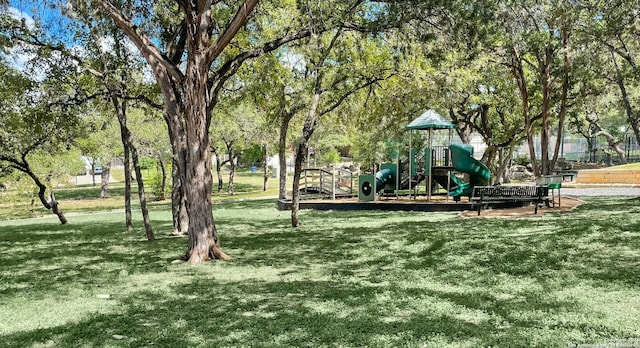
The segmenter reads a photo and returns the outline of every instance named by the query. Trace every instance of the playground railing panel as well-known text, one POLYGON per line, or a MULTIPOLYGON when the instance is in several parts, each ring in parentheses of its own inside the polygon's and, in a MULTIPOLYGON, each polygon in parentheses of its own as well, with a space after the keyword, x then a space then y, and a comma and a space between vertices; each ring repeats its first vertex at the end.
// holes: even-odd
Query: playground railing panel
POLYGON ((333 197, 335 195, 341 196, 354 194, 354 184, 357 184, 357 175, 348 170, 337 168, 333 169, 317 168, 307 168, 301 175, 299 185, 301 192, 304 192, 307 197, 311 197, 308 193, 313 192, 313 198, 325 198, 329 196, 333 197))
POLYGON ((533 202, 535 206, 535 213, 536 215, 540 204, 547 203, 548 205, 549 197, 549 190, 548 186, 475 186, 470 200, 476 204, 477 211, 479 217, 483 204, 490 202, 533 202))

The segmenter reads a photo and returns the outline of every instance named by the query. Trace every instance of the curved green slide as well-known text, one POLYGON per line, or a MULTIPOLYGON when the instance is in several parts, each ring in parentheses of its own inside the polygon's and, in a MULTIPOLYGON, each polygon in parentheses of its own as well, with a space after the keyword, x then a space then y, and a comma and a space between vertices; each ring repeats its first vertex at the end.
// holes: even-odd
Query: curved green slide
POLYGON ((466 196, 471 196, 472 192, 474 186, 484 186, 489 184, 490 176, 490 170, 481 162, 472 157, 473 149, 472 145, 464 144, 461 145, 453 144, 450 145, 451 157, 454 169, 469 175, 470 182, 465 182, 456 177, 453 173, 450 176, 453 181, 456 182, 457 186, 449 192, 449 196, 455 197, 466 196))
POLYGON ((394 164, 388 163, 382 164, 381 170, 375 173, 376 185, 377 192, 378 192, 385 188, 386 185, 390 183, 395 187, 394 183, 396 174, 396 168, 394 164))

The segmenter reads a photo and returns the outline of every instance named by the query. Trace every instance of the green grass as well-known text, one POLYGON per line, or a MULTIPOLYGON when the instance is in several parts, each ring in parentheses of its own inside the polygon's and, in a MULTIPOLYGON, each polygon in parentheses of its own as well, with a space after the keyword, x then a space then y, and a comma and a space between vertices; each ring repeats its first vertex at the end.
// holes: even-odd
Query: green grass
MULTIPOLYGON (((58 188, 54 189, 55 195, 64 213, 89 212, 100 210, 105 211, 124 208, 124 182, 110 183, 109 188, 110 199, 99 199, 100 193, 100 183, 98 177, 97 186, 85 185, 58 188)), ((233 195, 227 194, 228 182, 228 172, 223 173, 224 188, 222 192, 217 192, 217 178, 214 172, 214 191, 212 195, 212 201, 240 200, 250 198, 257 198, 274 197, 278 195, 278 180, 270 177, 268 183, 269 189, 263 192, 263 177, 261 173, 251 173, 247 170, 241 169, 236 172, 233 195)), ((42 207, 34 190, 25 192, 0 192, 0 220, 45 216, 52 213, 42 207), (33 206, 30 202, 35 198, 33 206)), ((167 186, 166 200, 159 202, 153 194, 148 182, 144 182, 149 207, 169 207, 170 203, 171 187, 167 186)), ((134 182, 132 201, 134 206, 138 206, 138 198, 137 187, 134 182)), ((111 169, 117 178, 123 179, 124 175, 122 169, 111 169)))
POLYGON ((151 211, 158 242, 147 243, 137 215, 137 230, 131 234, 123 233, 123 213, 108 212, 70 217, 70 225, 61 226, 51 217, 0 222, 0 346, 17 347, 142 347, 281 347, 285 346, 458 347, 566 347, 569 343, 602 344, 606 339, 640 337, 640 207, 638 199, 594 199, 567 214, 548 214, 541 218, 514 220, 494 218, 464 219, 453 213, 302 211, 302 228, 290 229, 288 212, 276 212, 274 200, 218 203, 213 207, 224 250, 234 258, 228 262, 213 262, 195 266, 174 261, 187 249, 186 238, 170 236, 170 211, 151 211))
POLYGON ((616 169, 635 170, 640 170, 640 163, 629 163, 629 164, 614 166, 607 169, 616 169))

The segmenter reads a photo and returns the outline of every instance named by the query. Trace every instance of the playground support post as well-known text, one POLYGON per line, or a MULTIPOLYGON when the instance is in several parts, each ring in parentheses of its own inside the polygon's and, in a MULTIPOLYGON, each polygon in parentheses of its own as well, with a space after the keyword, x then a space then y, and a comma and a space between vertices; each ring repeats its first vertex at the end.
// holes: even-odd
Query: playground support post
MULTIPOLYGON (((431 202, 432 179, 432 167, 431 162, 429 166, 429 171, 427 181, 427 186, 428 202, 431 202)), ((428 138, 429 148, 431 152, 432 150, 432 130, 430 127, 428 130, 428 138)), ((433 161, 432 156, 431 154, 430 159, 430 161, 433 161)))
POLYGON ((399 153, 398 156, 396 158, 396 175, 395 193, 396 199, 398 198, 400 185, 401 168, 400 167, 400 158, 399 153))
MULTIPOLYGON (((412 150, 412 136, 413 130, 410 130, 409 133, 410 133, 409 150, 408 162, 409 164, 409 173, 408 171, 409 176, 408 177, 409 189, 411 189, 412 177, 412 162, 411 158, 412 150)), ((399 175, 400 174, 396 175, 399 176, 399 175)))

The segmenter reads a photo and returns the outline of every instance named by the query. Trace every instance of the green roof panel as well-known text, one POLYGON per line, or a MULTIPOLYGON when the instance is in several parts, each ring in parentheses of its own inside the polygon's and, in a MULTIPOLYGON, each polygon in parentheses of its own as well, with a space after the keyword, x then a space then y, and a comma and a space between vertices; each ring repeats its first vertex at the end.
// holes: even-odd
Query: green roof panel
POLYGON ((455 128, 455 125, 436 112, 435 110, 430 109, 417 118, 413 120, 410 124, 405 127, 408 129, 417 129, 421 130, 426 129, 451 129, 455 128))

